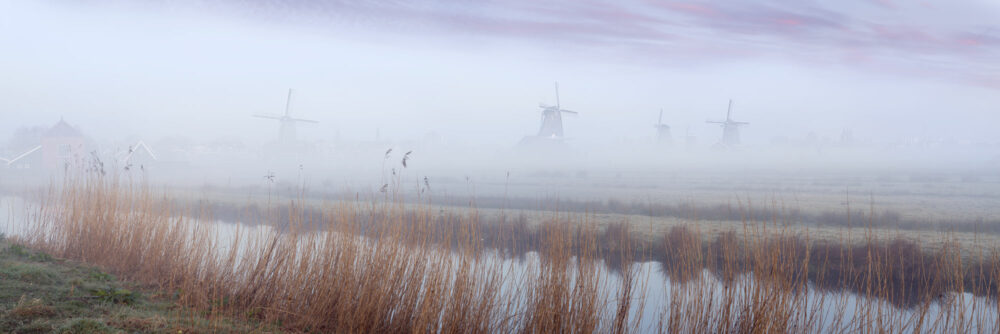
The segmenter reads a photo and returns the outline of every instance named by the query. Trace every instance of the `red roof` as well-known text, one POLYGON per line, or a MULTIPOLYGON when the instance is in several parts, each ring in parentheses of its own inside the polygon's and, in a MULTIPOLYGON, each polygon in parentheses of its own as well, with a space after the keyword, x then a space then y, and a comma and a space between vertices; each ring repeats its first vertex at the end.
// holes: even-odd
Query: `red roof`
POLYGON ((82 134, 76 129, 67 123, 63 119, 59 119, 61 120, 43 134, 44 137, 82 137, 82 134))

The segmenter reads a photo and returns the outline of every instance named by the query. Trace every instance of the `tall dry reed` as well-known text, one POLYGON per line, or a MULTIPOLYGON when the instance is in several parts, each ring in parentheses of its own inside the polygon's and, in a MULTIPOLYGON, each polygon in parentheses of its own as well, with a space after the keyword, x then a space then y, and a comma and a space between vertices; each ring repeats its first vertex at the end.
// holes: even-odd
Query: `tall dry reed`
POLYGON ((70 177, 52 189, 32 221, 25 243, 58 256, 99 265, 123 277, 176 295, 181 303, 210 314, 251 318, 276 323, 290 331, 318 332, 565 333, 620 333, 655 330, 672 333, 807 333, 830 332, 891 333, 928 332, 997 332, 1000 255, 992 250, 970 255, 947 239, 931 254, 903 240, 879 240, 869 231, 863 244, 821 240, 789 232, 788 222, 776 216, 769 221, 745 219, 742 228, 706 241, 697 227, 672 229, 655 245, 644 245, 625 224, 601 230, 585 216, 559 215, 531 232, 522 221, 481 222, 478 215, 434 212, 429 206, 406 206, 394 193, 368 203, 329 203, 319 212, 305 209, 300 199, 275 205, 283 210, 267 210, 259 224, 239 225, 213 223, 210 212, 178 206, 144 186, 107 176, 70 177), (648 279, 633 263, 658 258, 671 282, 666 296, 647 296, 648 279), (643 327, 643 320, 651 321, 646 301, 662 297, 666 302, 654 327, 643 327), (531 249, 537 261, 522 264, 501 255, 531 249), (969 294, 994 298, 972 303, 969 294), (620 283, 611 284, 611 274, 620 278, 620 283))

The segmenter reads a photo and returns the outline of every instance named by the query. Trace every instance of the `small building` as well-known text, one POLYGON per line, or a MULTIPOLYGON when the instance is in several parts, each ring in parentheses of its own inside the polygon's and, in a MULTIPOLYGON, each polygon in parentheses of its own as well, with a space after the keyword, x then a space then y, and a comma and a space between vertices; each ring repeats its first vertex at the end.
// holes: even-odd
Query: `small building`
POLYGON ((27 141, 10 152, 11 156, 4 158, 0 158, 0 162, 6 169, 44 171, 60 170, 67 164, 84 161, 86 150, 86 138, 76 129, 62 119, 53 126, 45 130, 37 137, 28 136, 27 141))
POLYGON ((42 168, 49 170, 59 169, 67 164, 80 161, 85 157, 85 138, 79 131, 67 123, 62 118, 60 121, 44 133, 41 139, 42 168))
POLYGON ((119 164, 125 168, 129 169, 133 168, 140 168, 144 166, 155 164, 159 159, 152 149, 142 140, 138 140, 134 145, 129 145, 126 151, 117 153, 119 164))

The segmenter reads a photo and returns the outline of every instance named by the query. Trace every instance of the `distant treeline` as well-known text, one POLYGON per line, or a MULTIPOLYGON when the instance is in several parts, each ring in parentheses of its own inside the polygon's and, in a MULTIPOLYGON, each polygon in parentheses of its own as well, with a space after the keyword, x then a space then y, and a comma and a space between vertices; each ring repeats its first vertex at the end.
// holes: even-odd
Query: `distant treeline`
MULTIPOLYGON (((1000 233, 1000 220, 988 220, 983 218, 965 219, 932 220, 924 218, 908 217, 896 210, 874 208, 862 202, 852 207, 849 214, 846 208, 842 211, 815 211, 784 207, 780 204, 698 204, 687 202, 676 202, 672 203, 645 201, 626 201, 618 199, 596 200, 568 200, 551 197, 538 199, 524 198, 477 197, 471 203, 477 208, 502 208, 518 210, 548 210, 552 211, 606 213, 658 217, 668 217, 689 220, 732 221, 748 220, 753 221, 772 221, 810 224, 820 226, 889 228, 895 229, 993 233, 1000 233)), ((451 197, 439 197, 434 199, 434 204, 457 206, 470 206, 470 200, 451 197)))
MULTIPOLYGON (((567 200, 554 197, 534 198, 520 197, 510 198, 490 196, 470 198, 438 196, 429 204, 450 206, 489 209, 538 210, 561 212, 616 214, 674 218, 693 221, 740 221, 777 222, 832 227, 855 228, 869 228, 982 233, 1000 233, 1000 220, 994 219, 977 218, 933 219, 908 216, 897 210, 883 209, 861 202, 851 207, 850 214, 845 206, 845 210, 813 210, 784 207, 781 203, 723 204, 698 204, 690 202, 679 202, 627 201, 619 199, 595 200, 567 200)), ((251 222, 266 214, 285 222, 290 216, 286 205, 263 205, 259 204, 233 205, 203 200, 199 202, 202 209, 208 209, 213 216, 220 220, 251 222)), ((352 200, 367 202, 372 199, 353 196, 340 196, 352 200)), ((305 206, 305 214, 319 214, 305 206)))

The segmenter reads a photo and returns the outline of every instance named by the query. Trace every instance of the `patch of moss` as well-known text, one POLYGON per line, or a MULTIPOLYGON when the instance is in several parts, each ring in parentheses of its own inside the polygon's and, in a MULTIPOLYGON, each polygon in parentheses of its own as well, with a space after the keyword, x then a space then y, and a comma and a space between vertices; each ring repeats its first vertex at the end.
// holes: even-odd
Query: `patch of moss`
POLYGON ((59 273, 45 266, 29 263, 18 263, 8 263, 0 267, 0 277, 21 281, 34 284, 50 284, 59 283, 61 280, 59 273))
POLYGON ((13 329, 12 333, 19 334, 35 334, 50 333, 54 331, 54 328, 50 322, 44 321, 32 321, 32 322, 20 325, 13 329))
POLYGON ((55 258, 43 253, 0 239, 0 333, 175 333, 181 332, 226 333, 266 332, 259 324, 251 324, 246 321, 215 316, 210 320, 201 311, 188 309, 176 303, 176 297, 170 293, 158 292, 156 300, 151 300, 146 291, 120 281, 113 275, 94 267, 55 258))
POLYGON ((105 302, 116 304, 132 305, 142 296, 130 290, 111 287, 106 288, 92 289, 91 294, 96 297, 105 302))
POLYGON ((63 334, 90 334, 113 333, 113 330, 103 322, 95 319, 85 318, 79 318, 77 319, 73 319, 68 322, 62 327, 57 330, 58 333, 63 334))

